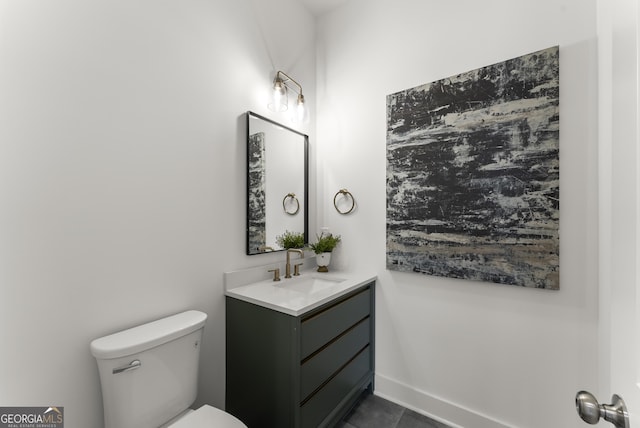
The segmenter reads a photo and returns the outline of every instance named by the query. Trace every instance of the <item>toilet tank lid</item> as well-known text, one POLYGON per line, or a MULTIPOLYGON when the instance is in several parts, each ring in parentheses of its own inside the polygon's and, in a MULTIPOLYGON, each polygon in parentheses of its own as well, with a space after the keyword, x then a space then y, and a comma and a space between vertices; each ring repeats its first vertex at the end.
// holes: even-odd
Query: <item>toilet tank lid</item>
POLYGON ((135 354, 147 350, 188 334, 204 327, 207 315, 201 311, 190 310, 109 335, 93 340, 90 346, 93 356, 99 359, 112 359, 135 354))

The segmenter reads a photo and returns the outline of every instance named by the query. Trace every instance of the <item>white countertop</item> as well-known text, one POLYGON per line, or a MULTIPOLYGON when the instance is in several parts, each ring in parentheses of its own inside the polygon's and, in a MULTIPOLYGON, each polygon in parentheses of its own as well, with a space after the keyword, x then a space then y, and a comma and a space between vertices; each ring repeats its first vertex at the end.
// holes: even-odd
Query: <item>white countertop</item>
MULTIPOLYGON (((376 274, 345 272, 338 271, 325 273, 318 273, 311 269, 303 270, 301 275, 287 280, 282 275, 280 281, 273 281, 271 273, 267 273, 270 279, 263 279, 242 284, 242 278, 254 278, 257 272, 250 273, 239 271, 225 273, 225 295, 294 316, 301 315, 376 279, 376 274)), ((245 270, 250 271, 266 272, 272 266, 264 266, 245 270)))

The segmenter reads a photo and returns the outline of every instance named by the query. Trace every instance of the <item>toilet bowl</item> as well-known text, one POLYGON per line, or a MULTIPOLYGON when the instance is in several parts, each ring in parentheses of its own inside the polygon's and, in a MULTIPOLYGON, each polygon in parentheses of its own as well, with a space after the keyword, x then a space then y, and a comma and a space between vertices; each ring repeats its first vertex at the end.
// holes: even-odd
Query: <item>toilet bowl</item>
POLYGON ((203 428, 207 427, 234 428, 247 428, 244 424, 236 418, 229 414, 217 408, 207 405, 203 405, 203 406, 194 411, 189 412, 172 423, 166 425, 166 428, 203 428))
POLYGON ((206 404, 196 410, 189 409, 195 400, 197 392, 199 356, 203 330, 207 315, 202 312, 191 310, 93 340, 90 347, 97 362, 100 377, 106 428, 248 428, 234 416, 206 404))

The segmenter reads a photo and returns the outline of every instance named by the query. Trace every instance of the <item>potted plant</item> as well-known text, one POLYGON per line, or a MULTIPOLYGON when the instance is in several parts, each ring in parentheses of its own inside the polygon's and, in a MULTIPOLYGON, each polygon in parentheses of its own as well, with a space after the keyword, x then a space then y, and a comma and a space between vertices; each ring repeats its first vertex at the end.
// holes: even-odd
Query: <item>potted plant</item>
POLYGON ((287 230, 281 235, 276 236, 276 243, 281 247, 286 250, 291 248, 300 249, 305 246, 305 241, 304 234, 300 232, 292 232, 287 230))
POLYGON ((331 257, 331 253, 333 250, 341 240, 340 235, 324 234, 324 232, 319 235, 316 235, 317 241, 311 244, 310 247, 316 255, 316 259, 318 267, 318 272, 328 272, 328 267, 331 257))

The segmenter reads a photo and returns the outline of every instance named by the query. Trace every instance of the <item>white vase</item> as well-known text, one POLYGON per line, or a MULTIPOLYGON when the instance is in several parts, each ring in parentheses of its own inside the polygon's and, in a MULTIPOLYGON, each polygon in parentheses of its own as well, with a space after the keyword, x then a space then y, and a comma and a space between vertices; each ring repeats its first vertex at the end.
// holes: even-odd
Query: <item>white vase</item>
POLYGON ((318 267, 317 271, 320 272, 328 272, 328 265, 330 264, 331 254, 330 252, 323 252, 325 253, 316 254, 316 260, 318 267))

